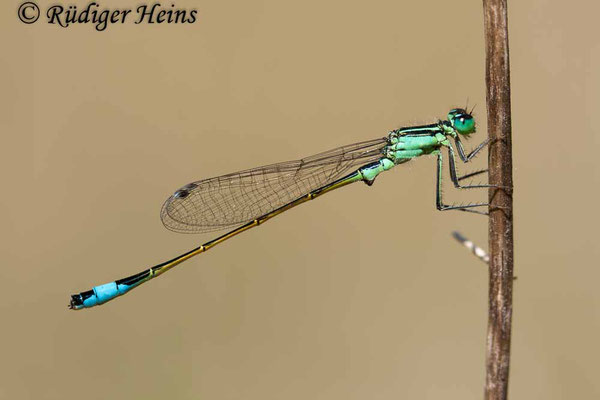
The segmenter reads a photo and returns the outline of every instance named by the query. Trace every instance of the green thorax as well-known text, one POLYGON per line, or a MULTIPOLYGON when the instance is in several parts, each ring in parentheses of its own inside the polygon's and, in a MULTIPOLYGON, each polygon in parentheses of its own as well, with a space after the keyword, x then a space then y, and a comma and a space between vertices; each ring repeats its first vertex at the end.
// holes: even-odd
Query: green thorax
POLYGON ((432 153, 439 149, 441 146, 448 145, 448 136, 454 137, 456 134, 453 128, 449 124, 443 123, 446 121, 441 121, 436 124, 434 124, 413 127, 401 128, 390 132, 388 136, 389 144, 386 149, 386 157, 397 164, 419 156, 432 153))
POLYGON ((396 165, 406 162, 413 158, 428 154, 437 154, 441 146, 450 146, 449 138, 458 139, 459 135, 468 136, 475 131, 475 121, 471 114, 463 109, 458 108, 450 110, 447 120, 441 120, 434 124, 401 128, 390 132, 388 136, 388 144, 383 151, 384 156, 377 162, 364 167, 360 169, 361 178, 369 184, 373 182, 377 175, 392 168, 396 165))

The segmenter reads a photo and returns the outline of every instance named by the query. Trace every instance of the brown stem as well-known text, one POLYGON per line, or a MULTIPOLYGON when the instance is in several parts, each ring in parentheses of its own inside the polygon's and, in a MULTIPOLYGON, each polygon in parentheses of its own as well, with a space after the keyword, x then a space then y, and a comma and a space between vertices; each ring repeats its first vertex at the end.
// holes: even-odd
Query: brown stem
POLYGON ((503 188, 492 188, 489 192, 490 213, 489 226, 489 309, 487 343, 485 400, 507 400, 509 370, 512 310, 513 258, 512 159, 509 62, 507 19, 507 7, 506 0, 483 0, 486 49, 486 75, 488 131, 490 140, 489 159, 489 175, 490 183, 503 188))

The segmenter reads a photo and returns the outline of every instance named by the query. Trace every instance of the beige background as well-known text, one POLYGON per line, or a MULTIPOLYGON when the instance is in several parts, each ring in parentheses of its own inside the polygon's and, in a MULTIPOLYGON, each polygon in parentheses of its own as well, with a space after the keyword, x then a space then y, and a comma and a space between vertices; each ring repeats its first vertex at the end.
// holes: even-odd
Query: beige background
MULTIPOLYGON (((366 399, 478 399, 483 393, 487 298, 487 268, 451 239, 450 232, 456 228, 486 247, 486 218, 462 213, 438 213, 434 206, 434 159, 420 159, 380 177, 372 188, 357 184, 296 209, 205 254, 114 302, 81 313, 67 310, 69 295, 139 271, 172 257, 213 236, 173 234, 162 227, 157 211, 171 191, 190 181, 268 163, 298 158, 340 145, 382 136, 398 126, 435 121, 451 107, 477 103, 478 133, 469 148, 485 137, 484 47, 481 2, 335 1, 176 1, 177 6, 198 9, 199 19, 194 25, 122 25, 98 33, 88 24, 63 29, 43 22, 25 26, 16 18, 17 1, 2 2, 0 73, 0 112, 2 197, 0 292, 1 333, 0 399, 366 399)), ((516 268, 513 345, 510 390, 513 399, 591 399, 600 396, 598 337, 600 333, 598 247, 598 130, 595 123, 600 105, 598 6, 552 1, 515 1, 510 4, 510 36, 513 96, 516 268)), ((138 1, 101 1, 102 6, 136 7, 138 1)), ((445 192, 452 200, 465 200, 449 187, 445 192)), ((485 156, 478 159, 467 171, 485 165, 485 156)), ((486 199, 485 192, 475 192, 468 199, 486 199)))

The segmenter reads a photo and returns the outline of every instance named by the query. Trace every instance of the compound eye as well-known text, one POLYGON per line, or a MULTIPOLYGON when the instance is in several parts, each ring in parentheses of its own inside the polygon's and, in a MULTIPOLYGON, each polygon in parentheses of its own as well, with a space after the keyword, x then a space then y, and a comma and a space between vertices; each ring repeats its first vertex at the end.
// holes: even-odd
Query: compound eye
POLYGON ((452 121, 453 120, 462 115, 469 115, 467 111, 461 108, 457 108, 450 110, 448 114, 448 120, 452 121))
POLYGON ((471 115, 465 114, 457 114, 453 120, 453 124, 456 130, 459 134, 466 135, 475 132, 475 123, 474 119, 471 115))

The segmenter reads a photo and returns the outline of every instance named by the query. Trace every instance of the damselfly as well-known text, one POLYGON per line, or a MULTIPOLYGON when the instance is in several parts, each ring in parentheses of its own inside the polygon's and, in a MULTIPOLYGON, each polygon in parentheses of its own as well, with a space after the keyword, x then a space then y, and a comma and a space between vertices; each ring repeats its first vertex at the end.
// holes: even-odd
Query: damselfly
POLYGON ((489 185, 461 185, 460 180, 486 172, 481 170, 462 177, 457 174, 455 149, 451 143, 453 139, 460 159, 466 163, 488 144, 487 139, 466 156, 461 140, 475 132, 475 121, 472 115, 464 109, 458 108, 450 111, 446 119, 433 124, 402 128, 392 131, 385 137, 341 147, 299 160, 279 163, 194 182, 184 186, 167 199, 161 210, 162 223, 170 230, 187 233, 198 233, 236 227, 232 230, 173 259, 126 278, 120 279, 71 296, 70 308, 77 310, 105 303, 158 276, 184 261, 240 233, 257 226, 294 207, 336 189, 358 181, 371 185, 379 174, 414 158, 427 154, 437 156, 436 206, 438 210, 460 210, 486 214, 477 208, 488 206, 487 202, 462 205, 446 205, 442 199, 442 172, 443 162, 442 149, 446 148, 448 153, 450 176, 455 187, 460 189, 489 187, 489 185))

